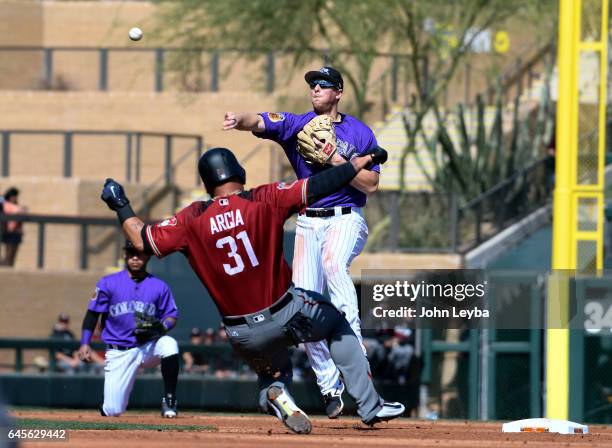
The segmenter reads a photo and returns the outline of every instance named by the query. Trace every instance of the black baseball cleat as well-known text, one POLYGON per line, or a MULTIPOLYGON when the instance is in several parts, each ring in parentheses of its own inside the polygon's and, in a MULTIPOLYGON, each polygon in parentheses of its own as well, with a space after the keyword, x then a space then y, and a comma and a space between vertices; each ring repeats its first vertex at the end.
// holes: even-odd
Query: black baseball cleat
POLYGON ((377 423, 391 420, 396 418, 400 416, 405 410, 404 405, 398 402, 384 402, 381 408, 373 418, 368 421, 364 421, 365 425, 372 426, 377 423))
POLYGON ((176 418, 178 415, 177 407, 177 403, 176 399, 164 397, 162 399, 161 412, 161 416, 165 418, 176 418))
POLYGON ((336 419, 342 412, 344 405, 342 398, 342 394, 344 391, 344 384, 341 382, 339 382, 339 386, 333 390, 323 395, 323 399, 325 407, 325 411, 329 419, 336 419))
POLYGON ((307 415, 299 409, 290 396, 281 387, 271 386, 267 392, 268 402, 274 411, 276 415, 287 428, 298 434, 309 434, 312 429, 312 425, 307 415))

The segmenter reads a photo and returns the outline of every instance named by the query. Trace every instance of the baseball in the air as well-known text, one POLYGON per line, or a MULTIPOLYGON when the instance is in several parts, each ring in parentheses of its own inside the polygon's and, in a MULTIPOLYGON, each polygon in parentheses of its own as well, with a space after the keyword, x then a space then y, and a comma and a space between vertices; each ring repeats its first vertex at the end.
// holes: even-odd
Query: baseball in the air
POLYGON ((130 29, 128 34, 130 39, 133 41, 138 41, 143 37, 143 33, 141 29, 137 27, 134 27, 130 29))

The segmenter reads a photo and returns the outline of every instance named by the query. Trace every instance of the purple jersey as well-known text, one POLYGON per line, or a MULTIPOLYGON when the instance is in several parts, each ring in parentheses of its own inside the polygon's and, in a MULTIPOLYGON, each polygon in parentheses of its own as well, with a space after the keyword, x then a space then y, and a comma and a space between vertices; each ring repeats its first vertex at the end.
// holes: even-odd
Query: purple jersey
POLYGON ((101 337, 105 343, 131 347, 137 345, 136 339, 133 333, 135 327, 134 312, 139 311, 163 320, 168 317, 178 318, 178 311, 169 286, 164 282, 149 273, 141 282, 134 281, 130 276, 127 270, 123 271, 103 277, 97 283, 94 297, 90 300, 88 309, 95 312, 104 313, 103 320, 103 329, 101 337))
MULTIPOLYGON (((313 111, 299 115, 285 112, 281 113, 261 113, 266 129, 263 133, 253 133, 260 138, 270 139, 280 144, 283 148, 296 174, 299 179, 305 178, 322 171, 325 167, 307 163, 297 150, 297 135, 308 122, 317 115, 313 111)), ((341 121, 334 123, 336 132, 338 153, 349 161, 353 156, 361 154, 378 144, 371 129, 362 122, 349 115, 339 114, 341 121)), ((366 194, 348 185, 347 186, 309 206, 313 208, 340 206, 352 206, 363 207, 366 202, 366 194)), ((380 174, 380 165, 375 165, 370 169, 380 174)))

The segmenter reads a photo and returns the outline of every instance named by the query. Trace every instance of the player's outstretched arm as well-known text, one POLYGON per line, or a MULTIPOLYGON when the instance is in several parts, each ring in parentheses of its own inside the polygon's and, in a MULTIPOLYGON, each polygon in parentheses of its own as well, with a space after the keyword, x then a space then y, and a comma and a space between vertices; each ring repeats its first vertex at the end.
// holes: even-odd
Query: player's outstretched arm
POLYGON ((349 183, 361 170, 375 164, 382 164, 386 162, 388 156, 387 151, 378 146, 371 149, 362 156, 353 158, 350 162, 339 165, 310 177, 308 181, 307 205, 315 202, 323 198, 328 196, 349 183))
POLYGON ((141 231, 145 225, 143 221, 137 217, 131 207, 122 185, 111 178, 107 178, 102 191, 101 198, 111 210, 115 211, 122 226, 124 232, 128 239, 132 242, 136 249, 140 251, 144 250, 144 243, 141 236, 141 231))
POLYGON ((245 113, 237 114, 233 112, 225 112, 224 119, 222 126, 222 130, 230 130, 234 129, 247 131, 264 132, 265 130, 265 123, 263 119, 260 115, 253 113, 245 113))

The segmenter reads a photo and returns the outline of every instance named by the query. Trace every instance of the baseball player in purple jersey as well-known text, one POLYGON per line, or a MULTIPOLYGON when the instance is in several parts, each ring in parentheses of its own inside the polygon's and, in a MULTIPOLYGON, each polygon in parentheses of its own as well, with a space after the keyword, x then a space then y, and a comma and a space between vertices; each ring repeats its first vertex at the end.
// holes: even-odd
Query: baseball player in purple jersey
POLYGON ((162 417, 173 418, 177 416, 176 391, 179 368, 177 340, 164 334, 175 326, 178 315, 178 311, 169 286, 164 282, 146 271, 146 266, 150 256, 138 250, 128 241, 125 247, 126 269, 101 278, 91 299, 83 322, 81 344, 78 354, 82 360, 89 361, 91 354, 90 339, 100 316, 103 328, 101 336, 107 347, 106 352, 104 394, 104 402, 100 409, 102 416, 120 416, 126 409, 139 367, 150 368, 160 365, 164 383, 165 395, 162 399, 162 417), (137 325, 137 317, 154 323, 144 329, 137 325))
MULTIPOLYGON (((298 216, 293 264, 293 282, 298 287, 322 293, 326 285, 333 304, 344 314, 361 342, 361 331, 356 291, 349 275, 349 267, 352 261, 362 250, 367 240, 368 230, 362 211, 367 195, 377 191, 380 169, 378 164, 368 169, 362 170, 347 186, 311 205, 298 216)), ((298 178, 305 178, 324 170, 329 167, 307 163, 297 150, 297 135, 310 120, 317 115, 326 114, 331 116, 335 126, 338 150, 329 163, 333 165, 340 165, 376 146, 377 142, 373 132, 364 123, 353 117, 339 112, 338 105, 343 93, 343 80, 340 72, 330 67, 323 67, 319 70, 307 72, 304 79, 309 84, 313 111, 298 115, 286 112, 237 114, 227 111, 223 124, 223 130, 235 129, 251 131, 258 137, 273 140, 282 146, 298 178)), ((337 368, 332 359, 326 341, 304 344, 323 396, 327 415, 335 419, 343 409, 342 395, 344 388, 337 368)))

